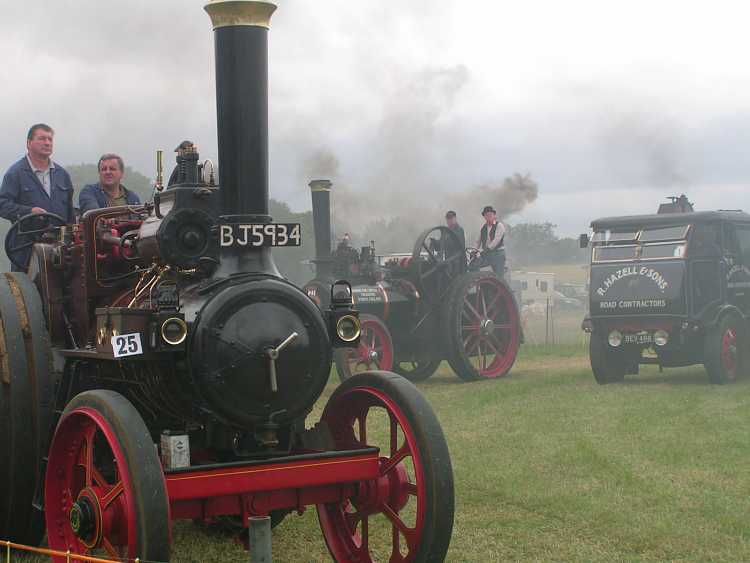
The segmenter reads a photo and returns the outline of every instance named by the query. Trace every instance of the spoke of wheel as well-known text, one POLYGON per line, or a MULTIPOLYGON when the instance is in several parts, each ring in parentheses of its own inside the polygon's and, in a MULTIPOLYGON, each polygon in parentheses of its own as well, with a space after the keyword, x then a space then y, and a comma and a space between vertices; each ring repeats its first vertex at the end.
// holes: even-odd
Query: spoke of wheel
POLYGON ((491 348, 496 355, 497 356, 503 356, 503 354, 499 352, 499 351, 494 345, 489 337, 485 339, 486 344, 491 348))
POLYGON ((418 492, 418 489, 417 484, 411 483, 407 483, 406 486, 406 490, 408 494, 413 496, 417 496, 418 492))
POLYGON ((367 445, 367 441, 366 420, 367 412, 366 412, 359 415, 358 419, 359 423, 360 437, 360 441, 362 445, 367 445))
POLYGON ((389 411, 390 429, 390 453, 391 459, 396 454, 398 447, 398 423, 393 413, 389 411))
POLYGON ((111 557, 117 560, 121 559, 120 558, 120 554, 116 548, 114 547, 106 537, 102 537, 101 544, 102 546, 109 555, 111 557))
POLYGON ((413 535, 413 530, 407 527, 395 511, 385 502, 382 506, 383 514, 391 521, 395 528, 403 534, 406 539, 409 546, 411 549, 411 541, 409 541, 413 535))
POLYGON ((487 309, 487 311, 491 311, 495 305, 500 299, 501 295, 501 291, 497 291, 495 296, 491 302, 487 309))
POLYGON ((468 345, 472 338, 476 336, 476 334, 472 332, 467 338, 463 340, 463 349, 467 351, 467 355, 471 355, 472 354, 468 353, 469 347, 468 345))
POLYGON ((423 249, 424 247, 426 251, 427 249, 428 254, 432 260, 432 261, 436 263, 440 262, 431 249, 423 242, 423 249))
POLYGON ((92 480, 94 484, 98 484, 99 486, 104 487, 108 485, 106 480, 97 468, 92 465, 91 469, 92 471, 92 480))
POLYGON ((363 517, 362 513, 358 511, 354 512, 348 512, 344 511, 344 516, 348 529, 347 531, 353 536, 356 532, 357 526, 363 521, 363 517))
POLYGON ((493 334, 489 334, 487 338, 488 342, 493 342, 498 350, 501 350, 500 355, 504 355, 507 351, 508 347, 508 343, 506 342, 504 343, 499 340, 495 339, 493 334), (505 344, 505 346, 502 345, 505 344))
POLYGON ((481 294, 481 299, 483 314, 486 319, 488 315, 488 310, 484 293, 483 291, 481 294))
MULTIPOLYGON (((480 346, 480 351, 481 359, 482 371, 486 370, 487 362, 487 350, 485 347, 485 353, 481 353, 481 343, 480 346)), ((484 342, 484 339, 482 339, 482 342, 484 342)))
POLYGON ((398 530, 394 524, 392 527, 392 549, 391 556, 389 562, 390 563, 397 561, 402 561, 403 558, 400 552, 400 535, 398 530))
POLYGON ((371 344, 370 348, 373 349, 376 347, 376 336, 375 331, 372 331, 371 338, 371 344))
POLYGON ((101 507, 103 511, 120 495, 124 492, 124 486, 123 481, 119 481, 102 497, 101 502, 101 507))
POLYGON ((94 437, 96 433, 96 426, 92 424, 91 426, 84 429, 83 446, 85 449, 84 453, 85 457, 84 463, 85 475, 85 481, 87 488, 92 486, 94 477, 93 472, 94 467, 93 463, 93 459, 94 437))
POLYGON ((406 444, 396 452, 390 456, 390 458, 385 462, 380 471, 381 475, 385 475, 392 470, 408 456, 410 451, 406 444))
POLYGON ((11 254, 21 250, 23 250, 32 246, 33 246, 34 242, 35 241, 30 241, 30 242, 22 244, 16 247, 12 248, 10 252, 11 254))
POLYGON ((471 312, 475 315, 477 320, 481 323, 482 319, 482 317, 479 313, 474 307, 468 300, 468 298, 467 297, 464 301, 465 306, 468 307, 471 312))
POLYGON ((368 516, 363 516, 361 523, 361 529, 360 533, 361 537, 361 549, 365 554, 369 553, 369 525, 368 516))

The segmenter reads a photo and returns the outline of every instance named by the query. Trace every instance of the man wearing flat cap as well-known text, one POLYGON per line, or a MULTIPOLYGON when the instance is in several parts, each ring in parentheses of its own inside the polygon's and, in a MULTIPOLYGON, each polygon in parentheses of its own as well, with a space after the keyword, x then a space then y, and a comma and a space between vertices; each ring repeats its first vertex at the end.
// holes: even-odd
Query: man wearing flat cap
POLYGON ((506 228, 502 222, 497 219, 496 212, 494 208, 488 205, 483 208, 482 212, 485 222, 480 231, 479 239, 477 240, 476 247, 480 250, 480 255, 470 265, 470 270, 477 270, 485 266, 491 266, 496 275, 503 277, 505 272, 505 264, 506 258, 504 244, 504 239, 506 232, 506 228))

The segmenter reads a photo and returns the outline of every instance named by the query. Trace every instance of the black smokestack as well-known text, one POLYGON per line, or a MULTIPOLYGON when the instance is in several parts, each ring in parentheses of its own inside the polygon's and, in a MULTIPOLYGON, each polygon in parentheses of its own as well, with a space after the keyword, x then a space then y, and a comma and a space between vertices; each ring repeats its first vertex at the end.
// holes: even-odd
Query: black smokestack
POLYGON ((316 252, 315 259, 317 277, 322 278, 326 278, 331 276, 331 226, 330 195, 332 183, 328 180, 312 180, 309 185, 311 190, 315 243, 316 252))
POLYGON ((222 209, 222 215, 266 215, 268 211, 268 33, 270 18, 276 8, 274 4, 262 1, 242 0, 213 0, 204 7, 212 19, 215 38, 218 143, 222 209))

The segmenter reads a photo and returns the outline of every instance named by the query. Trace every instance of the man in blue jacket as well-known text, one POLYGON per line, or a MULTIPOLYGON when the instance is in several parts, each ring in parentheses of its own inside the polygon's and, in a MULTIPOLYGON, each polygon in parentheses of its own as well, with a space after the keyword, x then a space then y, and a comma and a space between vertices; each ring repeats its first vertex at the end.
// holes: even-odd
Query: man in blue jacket
MULTIPOLYGON (((0 188, 0 216, 12 222, 30 214, 53 213, 59 216, 68 224, 74 223, 73 196, 73 188, 70 176, 61 166, 51 160, 54 141, 54 130, 46 124, 38 123, 30 128, 27 137, 27 154, 9 168, 3 178, 0 188)), ((18 255, 20 261, 28 261, 31 252, 29 248, 24 256, 18 255)), ((18 269, 14 264, 13 269, 18 269)))
POLYGON ((129 190, 121 183, 124 176, 124 161, 119 155, 109 153, 102 156, 98 163, 99 179, 98 183, 85 186, 79 195, 79 206, 81 214, 92 209, 140 204, 140 200, 137 194, 129 190))
POLYGON ((69 174, 58 164, 50 160, 53 150, 54 130, 46 124, 35 124, 29 130, 27 137, 27 154, 9 168, 4 177, 0 189, 0 217, 13 222, 26 215, 48 212, 57 214, 68 223, 74 223, 74 216, 72 200, 73 188, 69 174))

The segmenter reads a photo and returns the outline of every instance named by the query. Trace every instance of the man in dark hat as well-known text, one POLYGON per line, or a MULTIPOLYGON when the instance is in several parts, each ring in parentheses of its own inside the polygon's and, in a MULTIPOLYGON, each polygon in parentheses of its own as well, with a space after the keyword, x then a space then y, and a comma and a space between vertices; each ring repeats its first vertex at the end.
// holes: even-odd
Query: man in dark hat
MULTIPOLYGON (((465 247, 465 235, 464 230, 460 225, 457 220, 456 212, 452 210, 448 210, 445 216, 447 227, 454 232, 458 239, 459 248, 457 249, 463 254, 465 247)), ((451 252, 453 240, 449 239, 446 243, 446 251, 451 252)))
POLYGON ((470 270, 478 270, 485 266, 491 266, 496 275, 503 277, 505 272, 505 264, 506 258, 504 244, 504 239, 506 232, 506 228, 502 222, 497 219, 496 211, 492 206, 488 205, 483 208, 482 212, 485 222, 480 231, 480 235, 476 245, 480 252, 479 256, 470 264, 470 270))

